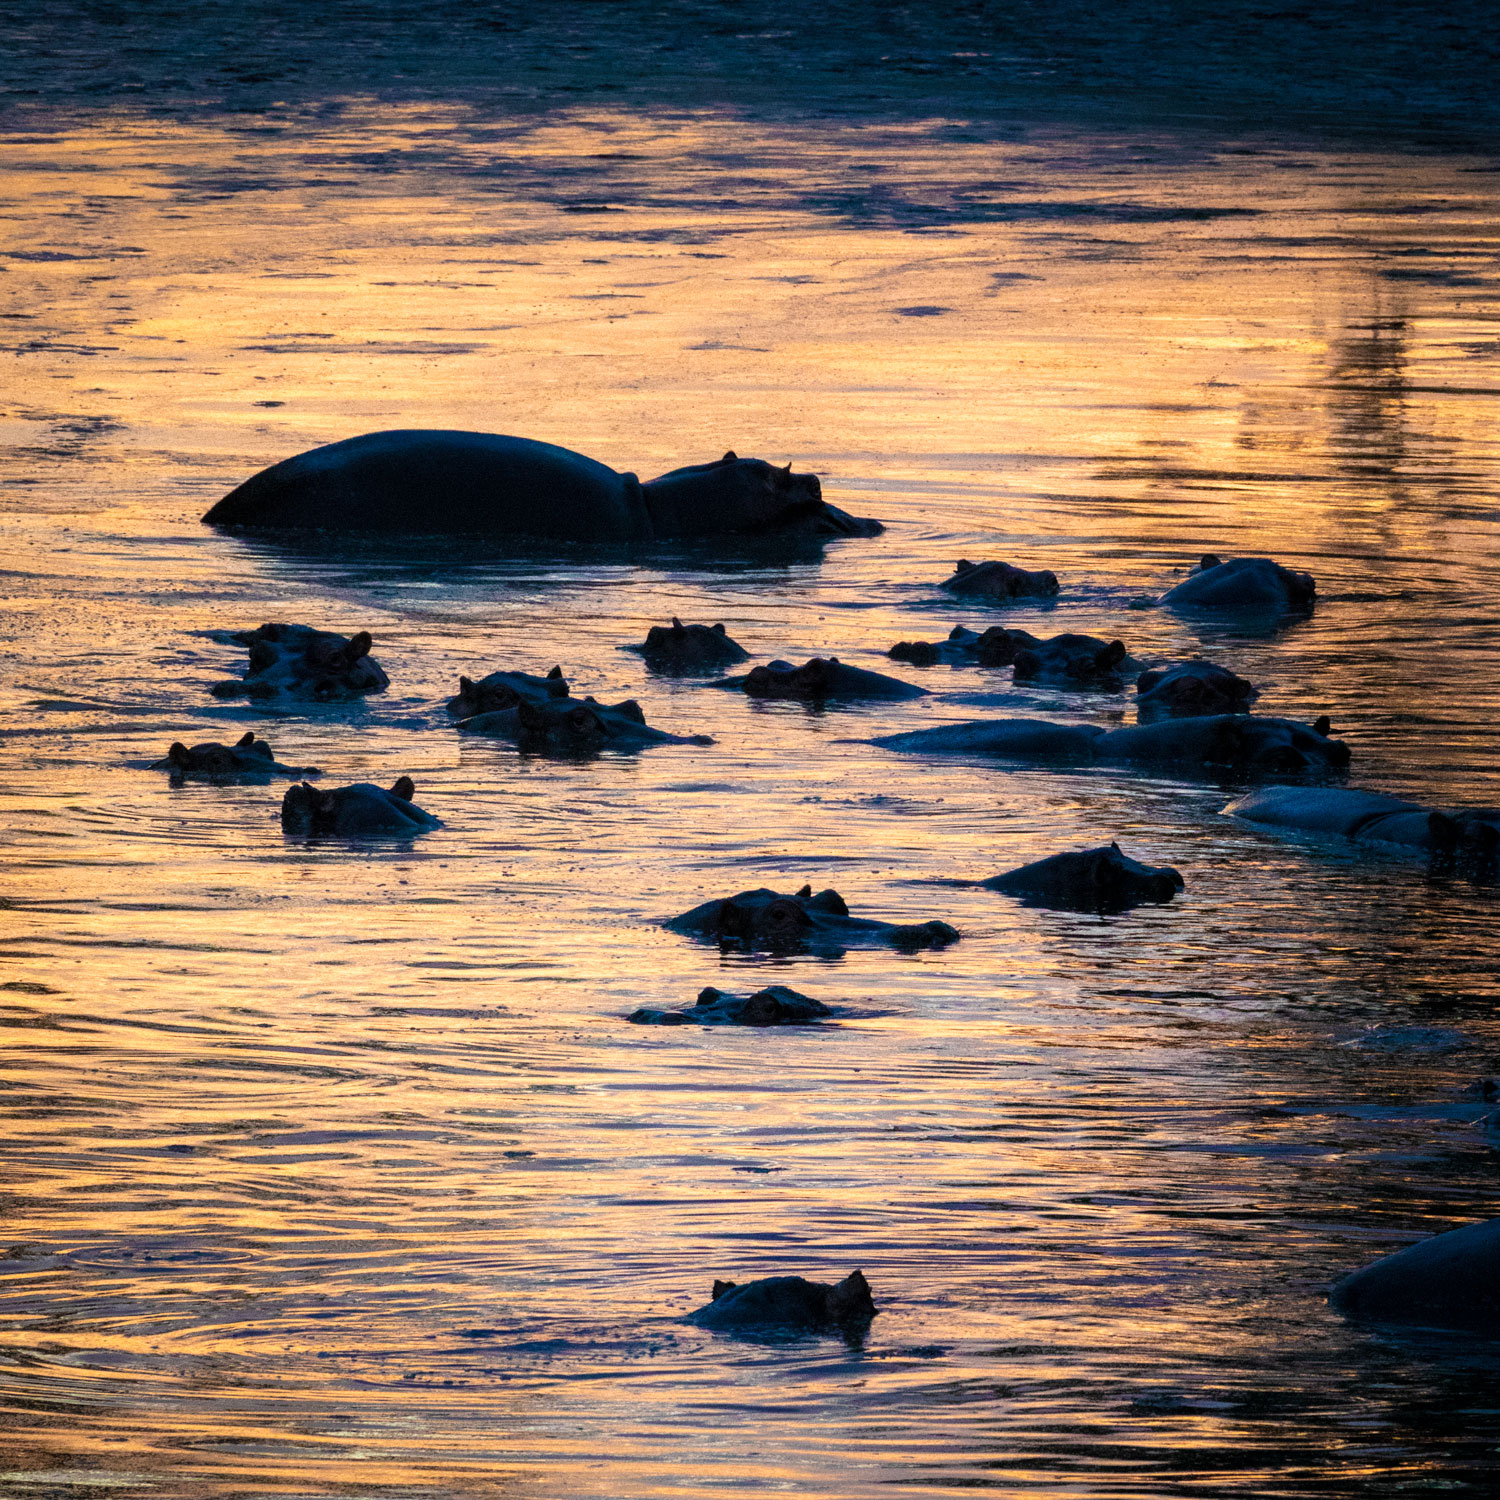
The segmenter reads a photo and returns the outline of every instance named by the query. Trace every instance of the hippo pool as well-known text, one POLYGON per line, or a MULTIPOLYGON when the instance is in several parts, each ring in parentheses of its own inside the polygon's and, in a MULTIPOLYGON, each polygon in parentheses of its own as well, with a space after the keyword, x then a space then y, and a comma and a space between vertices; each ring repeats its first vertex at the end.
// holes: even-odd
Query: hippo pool
POLYGON ((993 626, 1119 639, 1144 664, 1209 657, 1257 686, 1256 713, 1331 725, 1353 754, 1347 783, 1441 808, 1500 805, 1500 445, 1493 153, 1005 115, 726 113, 599 93, 527 114, 427 96, 379 107, 353 89, 336 110, 278 94, 255 113, 76 103, 8 115, 0 484, 5 828, 0 1071, 0 1491, 7 1495, 656 1497, 669 1495, 1199 1497, 1492 1492, 1497 1346, 1347 1324, 1324 1301, 1335 1278, 1425 1234, 1500 1213, 1483 1080, 1500 1069, 1498 887, 1390 850, 1293 835, 1221 815, 1248 782, 1172 769, 891 754, 872 738, 999 715, 1117 728, 1135 723, 1135 693, 1016 684, 1011 669, 893 662, 889 646, 993 626), (386 428, 453 428, 534 436, 646 476, 736 450, 818 475, 826 499, 887 529, 813 548, 601 551, 226 534, 198 518, 252 472, 315 445, 386 428), (150 770, 171 746, 253 734, 328 788, 409 778, 438 827, 409 842, 294 838, 278 821, 285 781, 225 785, 150 770), (561 760, 453 727, 458 678, 558 666, 572 686, 690 742, 561 760), (830 657, 928 688, 926 696, 841 703, 760 699, 653 672, 630 647, 673 619, 724 626, 756 664, 830 657), (958 928, 944 947, 719 948, 659 925, 715 897, 834 888, 860 917, 958 928), (390 687, 345 702, 214 697, 246 660, 222 635, 280 621, 370 637, 390 687), (682 1321, 723 1281, 796 1275, 832 1285, 862 1269, 879 1312, 860 1337, 752 1338, 682 1321), (1111 844, 1184 880, 1172 902, 1108 914, 1033 907, 976 883, 1051 854, 1111 844), (1205 554, 1274 557, 1317 578, 1311 614, 1222 618, 1148 607, 1205 554), (783 985, 830 1008, 814 1025, 630 1025, 626 1017, 783 985), (1055 599, 959 599, 940 588, 962 557, 1055 572, 1055 599))

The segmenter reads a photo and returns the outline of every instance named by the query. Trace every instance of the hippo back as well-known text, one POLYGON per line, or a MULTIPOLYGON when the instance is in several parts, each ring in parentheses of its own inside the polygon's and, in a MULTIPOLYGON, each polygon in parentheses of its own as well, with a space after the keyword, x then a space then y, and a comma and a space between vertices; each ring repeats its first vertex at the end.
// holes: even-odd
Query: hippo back
POLYGON ((396 430, 359 436, 299 454, 254 475, 214 506, 203 519, 214 526, 368 533, 526 535, 583 542, 649 540, 652 534, 637 478, 556 445, 516 437, 448 430, 396 430))

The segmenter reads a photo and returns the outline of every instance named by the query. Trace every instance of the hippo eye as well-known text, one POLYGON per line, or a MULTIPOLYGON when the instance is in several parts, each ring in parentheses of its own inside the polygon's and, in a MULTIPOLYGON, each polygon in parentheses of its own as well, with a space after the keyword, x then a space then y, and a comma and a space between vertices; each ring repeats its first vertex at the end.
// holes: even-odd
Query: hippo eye
POLYGON ((588 708, 578 707, 569 712, 568 723, 573 730, 580 733, 585 733, 599 729, 599 720, 588 708))
POLYGON ((767 904, 762 913, 762 922, 765 928, 772 932, 791 932, 799 929, 806 923, 806 917, 800 902, 786 898, 780 898, 767 904))

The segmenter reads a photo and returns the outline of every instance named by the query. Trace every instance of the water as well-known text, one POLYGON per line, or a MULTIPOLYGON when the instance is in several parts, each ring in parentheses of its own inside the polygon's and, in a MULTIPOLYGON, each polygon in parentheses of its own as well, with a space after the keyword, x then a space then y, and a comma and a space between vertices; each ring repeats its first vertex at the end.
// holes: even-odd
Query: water
POLYGON ((0 1474, 6 1494, 533 1496, 1004 1494, 1080 1497, 1490 1494, 1500 1369, 1486 1347, 1350 1329, 1322 1301, 1329 1280, 1400 1242, 1499 1210, 1478 1082, 1500 1064, 1493 892, 1392 856, 1264 835, 1219 815, 1235 784, 929 761, 873 750, 865 736, 996 711, 1129 723, 1130 699, 1014 688, 1009 673, 894 667, 884 649, 964 622, 1121 635, 1139 657, 1210 653, 1261 685, 1261 711, 1332 719, 1354 750, 1353 782, 1440 803, 1500 803, 1496 670, 1500 348, 1491 157, 947 116, 834 117, 593 106, 505 117, 461 101, 357 101, 244 116, 104 109, 13 117, 6 143, 0 672, 7 863, 0 990, 8 1151, 0 1207, 0 1474), (394 425, 476 427, 555 440, 645 475, 734 448, 820 472, 829 498, 890 528, 812 559, 501 557, 438 547, 301 552, 206 532, 196 517, 255 468, 322 441, 394 425), (146 767, 173 740, 230 739, 250 727, 334 784, 408 774, 445 828, 408 847, 303 846, 280 834, 275 787, 173 786, 146 767), (441 706, 461 673, 560 663, 578 691, 641 699, 651 722, 718 742, 561 764, 455 734, 441 706), (832 652, 936 687, 920 702, 811 712, 652 677, 624 647, 670 616, 724 623, 758 658, 832 652), (717 953, 654 925, 711 895, 834 884, 858 914, 953 921, 963 941, 939 953, 777 958, 717 953), (271 713, 208 696, 245 658, 210 635, 275 619, 372 632, 392 689, 359 705, 271 713), (861 1266, 882 1309, 865 1344, 736 1342, 679 1323, 719 1276, 842 1275, 861 1266), (1107 918, 1028 909, 959 881, 1109 838, 1186 876, 1175 904, 1107 918), (1273 554, 1318 576, 1318 612, 1278 632, 1199 626, 1129 602, 1162 591, 1203 551, 1273 554), (628 1027, 631 1009, 787 982, 837 1007, 834 1024, 765 1033, 628 1027), (1065 584, 1055 608, 956 606, 935 587, 959 556, 1052 567, 1065 584))

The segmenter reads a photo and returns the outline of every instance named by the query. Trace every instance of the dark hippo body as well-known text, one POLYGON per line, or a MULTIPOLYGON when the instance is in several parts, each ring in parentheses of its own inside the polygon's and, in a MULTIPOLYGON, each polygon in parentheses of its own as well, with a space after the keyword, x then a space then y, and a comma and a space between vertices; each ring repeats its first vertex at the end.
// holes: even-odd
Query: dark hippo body
POLYGON ((210 690, 218 698, 248 697, 254 699, 290 698, 318 701, 350 700, 387 689, 390 679, 369 653, 373 641, 367 631, 349 637, 296 624, 268 623, 252 631, 227 633, 222 639, 249 647, 249 665, 244 678, 216 683, 210 690))
POLYGON ((173 781, 179 782, 186 779, 223 780, 267 780, 274 776, 299 778, 321 774, 316 767, 293 767, 277 762, 270 746, 250 731, 232 746, 210 741, 189 747, 176 741, 170 746, 167 756, 153 764, 151 769, 168 771, 173 781))
POLYGON ((1028 571, 1002 561, 990 560, 975 563, 963 558, 956 565, 954 574, 941 585, 945 590, 960 596, 1003 600, 1031 597, 1042 598, 1056 596, 1059 591, 1058 579, 1051 570, 1028 571))
POLYGON ((1295 721, 1261 716, 1219 715, 1173 720, 1106 731, 1096 726, 1069 725, 1030 719, 979 720, 875 738, 872 743, 894 750, 917 753, 990 755, 1013 760, 1076 764, 1099 763, 1154 764, 1187 768, 1229 767, 1258 774, 1290 774, 1335 771, 1347 766, 1351 755, 1346 745, 1295 721))
POLYGON ((365 782, 323 791, 304 783, 287 788, 280 812, 284 832, 303 837, 370 838, 409 839, 441 826, 439 821, 411 802, 415 789, 410 777, 402 777, 388 790, 365 782))
POLYGON ((815 894, 808 885, 792 896, 761 888, 710 901, 662 924, 670 930, 724 945, 738 945, 745 950, 766 949, 789 951, 816 947, 840 949, 853 946, 891 946, 910 950, 945 946, 961 936, 950 924, 934 920, 912 926, 851 917, 841 896, 831 889, 815 894))
POLYGON ((984 887, 1018 897, 1028 904, 1082 910, 1123 910, 1133 905, 1168 902, 1185 886, 1182 877, 1174 868, 1148 866, 1124 855, 1115 842, 1108 846, 1051 856, 981 882, 984 887))
POLYGON ((835 657, 828 658, 814 657, 799 667, 781 660, 757 667, 744 676, 725 679, 710 685, 733 690, 741 690, 749 696, 766 699, 791 699, 822 701, 831 698, 847 700, 908 700, 928 695, 928 689, 880 673, 843 664, 835 657))
POLYGON ((714 1282, 711 1302, 687 1316, 685 1321, 713 1330, 776 1333, 863 1332, 877 1312, 867 1280, 858 1269, 835 1286, 794 1276, 764 1278, 743 1285, 722 1281, 714 1282))
POLYGON ((544 677, 517 671, 498 670, 477 681, 461 675, 458 693, 448 700, 447 709, 453 717, 464 719, 517 706, 521 702, 542 703, 552 698, 565 698, 569 696, 569 686, 559 666, 554 666, 544 677))
POLYGON ((1259 694, 1252 684, 1227 669, 1202 659, 1153 668, 1142 672, 1137 679, 1137 717, 1142 724, 1169 717, 1188 717, 1246 712, 1259 694))
POLYGON ((944 642, 899 642, 887 652, 891 658, 924 667, 935 665, 997 667, 1013 665, 1018 649, 1040 645, 1040 639, 1025 631, 993 626, 979 633, 957 624, 944 642))
POLYGON ((713 745, 713 738, 705 735, 679 736, 648 726, 638 702, 629 699, 615 705, 605 705, 592 698, 548 697, 533 701, 523 698, 513 707, 479 714, 456 725, 461 732, 509 740, 525 753, 566 757, 590 756, 606 749, 629 753, 657 744, 713 745))
POLYGON ((638 542, 732 535, 872 536, 883 530, 878 522, 857 519, 822 501, 818 479, 729 454, 715 463, 678 468, 648 483, 552 443, 501 435, 445 430, 399 430, 362 435, 299 454, 255 474, 214 506, 202 519, 209 525, 272 530, 315 530, 362 534, 459 534, 532 537, 581 542, 638 542))
POLYGON ((652 671, 664 675, 692 675, 713 673, 749 659, 749 654, 728 635, 722 622, 708 627, 700 624, 685 625, 675 616, 670 626, 654 626, 649 629, 645 642, 638 647, 627 648, 639 653, 652 671))
POLYGON ((1500 1335, 1500 1218, 1442 1233, 1387 1256, 1340 1280, 1328 1296, 1335 1310, 1352 1319, 1455 1331, 1492 1337, 1500 1335))
POLYGON ((1123 643, 1118 640, 1108 642, 1088 635, 1062 634, 1030 645, 1019 645, 1013 654, 1014 681, 1089 690, 1116 692, 1123 690, 1128 676, 1135 676, 1142 665, 1130 658, 1123 643))
POLYGON ((683 1010, 667 1011, 642 1007, 627 1018, 634 1024, 674 1025, 689 1024, 763 1027, 811 1023, 833 1013, 821 1002, 783 986, 768 986, 748 996, 736 997, 709 986, 701 991, 694 1006, 683 1010))
POLYGON ((1314 608, 1316 593, 1315 581, 1310 574, 1291 570, 1267 558, 1245 558, 1222 561, 1210 554, 1180 583, 1163 595, 1159 602, 1164 606, 1187 611, 1307 613, 1314 608))

